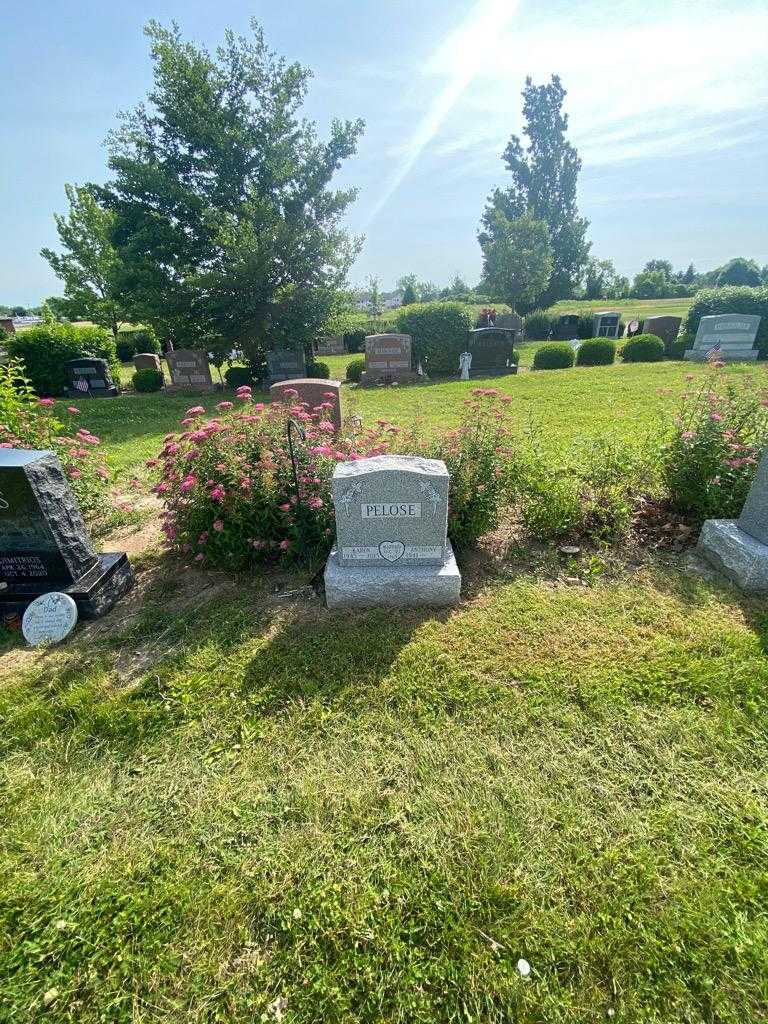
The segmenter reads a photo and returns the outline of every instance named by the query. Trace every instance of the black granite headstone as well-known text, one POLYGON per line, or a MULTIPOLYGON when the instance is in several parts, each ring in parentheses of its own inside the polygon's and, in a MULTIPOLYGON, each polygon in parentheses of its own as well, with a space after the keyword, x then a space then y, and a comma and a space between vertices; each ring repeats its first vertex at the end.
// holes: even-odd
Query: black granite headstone
POLYGON ((560 316, 554 326, 552 334, 553 339, 558 340, 571 340, 577 337, 579 318, 578 314, 565 314, 560 316))
POLYGON ((514 330, 495 327, 473 329, 469 334, 469 350, 472 355, 470 378, 513 373, 517 373, 517 367, 513 361, 514 347, 514 330))
POLYGON ((0 611, 21 613, 35 597, 53 590, 66 592, 74 598, 82 618, 96 617, 107 612, 133 582, 133 572, 124 553, 98 555, 94 550, 75 498, 57 457, 53 452, 10 449, 0 449, 0 581, 6 585, 0 592, 0 611))
POLYGON ((304 378, 306 374, 305 358, 303 349, 278 349, 266 352, 268 382, 271 384, 284 380, 298 378, 304 378))
POLYGON ((65 364, 68 372, 70 381, 68 389, 68 397, 115 397, 119 392, 113 380, 107 361, 103 359, 84 357, 69 361, 65 364))

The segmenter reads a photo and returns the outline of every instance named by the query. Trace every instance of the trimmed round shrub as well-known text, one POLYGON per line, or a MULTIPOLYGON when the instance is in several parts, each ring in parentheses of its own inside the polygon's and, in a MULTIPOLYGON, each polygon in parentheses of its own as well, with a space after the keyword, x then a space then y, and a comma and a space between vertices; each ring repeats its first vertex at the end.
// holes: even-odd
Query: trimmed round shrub
POLYGON ((575 355, 572 347, 564 342, 552 342, 541 346, 534 355, 533 369, 548 369, 569 368, 574 365, 575 355))
POLYGON ((474 317, 470 307, 458 302, 445 301, 412 305, 401 311, 396 318, 396 328, 399 333, 409 334, 413 341, 413 356, 416 363, 421 362, 426 372, 431 375, 450 374, 455 373, 460 353, 467 347, 468 333, 474 325, 474 317))
POLYGON ((682 333, 694 339, 702 316, 735 313, 749 315, 757 315, 761 317, 755 342, 760 359, 768 358, 768 287, 732 286, 728 287, 705 289, 698 291, 682 325, 682 333))
POLYGON ((346 374, 347 380, 358 384, 365 369, 365 359, 354 359, 347 365, 346 374))
POLYGON ((252 386, 253 382, 253 377, 251 369, 246 366, 231 366, 223 373, 227 388, 234 390, 243 386, 252 386))
POLYGON ((119 364, 117 360, 115 344, 112 334, 104 328, 96 326, 77 326, 70 323, 59 323, 54 321, 44 323, 11 335, 5 344, 10 358, 20 360, 24 363, 25 373, 36 393, 41 396, 57 396, 64 392, 69 382, 69 377, 65 365, 68 361, 82 357, 95 357, 107 360, 115 376, 119 378, 119 364))
POLYGON ((131 361, 136 352, 132 336, 119 335, 116 345, 116 351, 117 357, 121 363, 127 363, 131 361))
POLYGON ((624 362, 650 362, 663 360, 665 352, 663 340, 654 334, 639 334, 630 339, 623 345, 622 358, 624 362))
POLYGON ((155 392, 162 388, 164 381, 164 377, 162 372, 148 367, 137 370, 133 376, 132 381, 133 387, 136 392, 146 393, 155 392))
POLYGON ((612 339, 604 338, 591 338, 581 343, 576 356, 576 364, 582 366, 610 365, 614 363, 616 354, 616 345, 612 339))
POLYGON ((524 319, 524 335, 527 340, 545 340, 549 337, 555 322, 555 318, 549 314, 539 309, 528 314, 524 319))
POLYGON ((308 378, 323 379, 330 379, 330 369, 327 363, 316 361, 311 361, 307 366, 306 374, 308 378))

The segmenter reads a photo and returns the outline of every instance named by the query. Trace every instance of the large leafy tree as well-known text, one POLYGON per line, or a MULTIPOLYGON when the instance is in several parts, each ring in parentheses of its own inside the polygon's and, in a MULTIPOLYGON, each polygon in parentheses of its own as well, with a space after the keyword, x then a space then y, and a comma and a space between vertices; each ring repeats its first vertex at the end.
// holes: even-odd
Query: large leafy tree
POLYGON ((500 212, 508 223, 526 215, 547 225, 552 253, 552 267, 548 282, 536 301, 542 308, 570 295, 582 277, 590 246, 585 237, 588 221, 578 215, 576 189, 581 162, 576 150, 566 138, 568 118, 561 110, 566 93, 558 76, 553 75, 549 84, 537 86, 528 77, 523 92, 524 134, 528 140, 525 149, 518 135, 512 135, 503 155, 503 159, 512 177, 512 182, 507 188, 494 190, 489 198, 482 220, 480 243, 492 238, 498 224, 495 215, 500 212))
POLYGON ((42 248, 41 253, 64 284, 65 295, 56 302, 56 314, 74 318, 86 318, 110 329, 116 338, 120 320, 124 318, 125 304, 120 298, 120 280, 121 260, 112 241, 116 218, 115 214, 99 205, 93 186, 77 186, 66 184, 65 189, 70 211, 65 215, 54 215, 62 252, 57 253, 48 248, 42 248))
POLYGON ((136 315, 178 343, 200 347, 229 342, 256 362, 266 343, 307 344, 323 323, 360 245, 340 227, 340 220, 356 191, 330 189, 329 184, 342 161, 354 153, 364 122, 333 121, 328 142, 319 141, 314 124, 298 117, 311 72, 270 52, 255 21, 248 40, 227 32, 224 45, 213 54, 182 40, 177 26, 167 29, 152 21, 147 27, 154 67, 154 86, 147 100, 128 115, 109 141, 112 179, 99 193, 116 220, 112 238, 123 262, 122 291, 136 315))
POLYGON ((551 276, 553 265, 552 248, 546 224, 526 214, 511 220, 498 211, 493 214, 492 229, 482 243, 483 255, 483 282, 492 297, 507 302, 520 312, 526 312, 533 308, 551 276))

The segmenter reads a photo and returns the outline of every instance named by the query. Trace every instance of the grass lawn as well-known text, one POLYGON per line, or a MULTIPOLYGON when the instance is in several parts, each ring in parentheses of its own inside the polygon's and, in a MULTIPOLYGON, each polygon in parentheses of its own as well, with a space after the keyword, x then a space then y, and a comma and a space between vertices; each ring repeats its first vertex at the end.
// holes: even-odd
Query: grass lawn
POLYGON ((664 315, 686 317, 694 298, 686 298, 603 300, 561 300, 547 311, 554 314, 581 313, 609 310, 621 312, 624 320, 664 315))
MULTIPOLYGON (((467 555, 463 604, 452 611, 329 612, 302 593, 283 599, 303 582, 298 576, 233 578, 179 569, 151 548, 138 558, 139 586, 113 614, 48 654, 7 647, 0 663, 3 785, 0 791, 0 1019, 16 1022, 376 1022, 629 1022, 738 1024, 768 1019, 768 847, 766 765, 768 757, 768 616, 764 602, 746 600, 718 581, 689 571, 685 556, 619 551, 562 565, 555 552, 523 548, 500 560, 467 555), (529 978, 517 972, 521 957, 531 964, 529 978)), ((557 443, 601 431, 638 440, 671 408, 688 366, 669 363, 522 374, 494 382, 512 394, 521 425, 533 414, 557 443)), ((160 395, 88 403, 82 421, 104 438, 116 465, 125 470, 145 459, 193 399, 160 395)), ((455 422, 471 384, 449 383, 350 394, 365 417, 420 418, 427 427, 455 422)))

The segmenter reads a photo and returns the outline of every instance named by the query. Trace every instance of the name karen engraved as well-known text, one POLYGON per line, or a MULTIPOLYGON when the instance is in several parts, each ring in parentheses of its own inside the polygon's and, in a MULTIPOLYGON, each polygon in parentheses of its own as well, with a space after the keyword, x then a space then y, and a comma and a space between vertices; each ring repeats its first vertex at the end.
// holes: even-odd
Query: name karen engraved
POLYGON ((421 518, 422 514, 422 507, 421 503, 382 503, 378 504, 370 503, 361 504, 361 515, 363 519, 376 518, 421 518))

